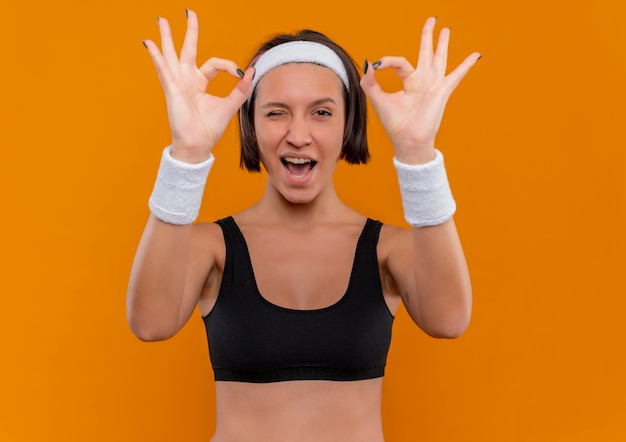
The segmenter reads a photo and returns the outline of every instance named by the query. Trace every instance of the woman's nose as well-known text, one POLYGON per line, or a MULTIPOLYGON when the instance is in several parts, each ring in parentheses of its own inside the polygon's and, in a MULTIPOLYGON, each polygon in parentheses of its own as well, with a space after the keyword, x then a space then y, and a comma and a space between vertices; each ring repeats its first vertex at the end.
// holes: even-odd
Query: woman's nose
POLYGON ((287 134, 286 141, 290 144, 296 147, 303 147, 311 143, 312 139, 309 127, 305 119, 301 118, 292 118, 290 121, 287 134))

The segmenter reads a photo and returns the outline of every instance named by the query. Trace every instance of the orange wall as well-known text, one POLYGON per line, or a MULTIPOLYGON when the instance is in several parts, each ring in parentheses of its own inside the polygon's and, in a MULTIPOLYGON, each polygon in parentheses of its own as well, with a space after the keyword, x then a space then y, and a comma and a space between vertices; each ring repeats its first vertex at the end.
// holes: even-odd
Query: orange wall
MULTIPOLYGON (((444 342, 426 338, 401 311, 397 319, 385 386, 384 417, 388 441, 626 441, 625 263, 626 141, 623 128, 626 72, 625 6, 619 1, 570 2, 473 0, 356 2, 232 1, 113 0, 97 2, 70 0, 22 2, 2 1, 0 102, 2 235, 2 294, 0 298, 0 441, 144 441, 207 440, 215 423, 212 378, 200 316, 196 315, 178 336, 167 343, 141 344, 127 329, 124 308, 126 284, 134 251, 148 213, 147 203, 162 147, 169 143, 166 113, 157 78, 141 40, 158 37, 156 15, 169 17, 179 42, 184 32, 184 7, 195 8, 201 19, 200 60, 215 54, 244 63, 252 48, 270 33, 308 27, 323 31, 347 47, 359 62, 388 54, 416 57, 421 24, 428 15, 439 15, 439 26, 452 25, 451 65, 475 49, 485 55, 451 99, 437 144, 444 151, 459 211, 456 217, 471 270, 476 301, 472 325, 460 340, 444 342)), ((368 167, 340 167, 336 181, 342 196, 361 211, 389 223, 403 223, 389 144, 374 118, 370 130, 373 159, 368 167)), ((200 218, 210 221, 239 209, 261 195, 264 178, 239 171, 237 140, 233 125, 216 151, 217 162, 200 218)), ((221 78, 214 90, 223 92, 233 81, 221 78)), ((388 86, 395 84, 390 76, 381 76, 388 86)))

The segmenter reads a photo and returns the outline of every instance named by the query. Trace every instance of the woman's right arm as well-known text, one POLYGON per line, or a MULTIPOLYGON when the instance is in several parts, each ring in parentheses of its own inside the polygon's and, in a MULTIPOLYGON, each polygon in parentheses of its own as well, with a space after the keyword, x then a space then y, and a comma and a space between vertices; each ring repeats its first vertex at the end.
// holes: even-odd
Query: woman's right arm
POLYGON ((137 250, 131 272, 127 296, 127 314, 130 327, 134 334, 142 340, 147 341, 163 340, 172 337, 188 320, 199 298, 203 284, 202 272, 208 272, 214 263, 210 262, 201 263, 196 261, 191 265, 192 259, 191 247, 194 225, 175 225, 166 223, 151 215, 145 228, 137 250))
MULTIPOLYGON (((198 29, 197 15, 188 9, 187 31, 179 59, 175 49, 168 22, 162 18, 158 19, 161 36, 162 53, 155 43, 149 40, 143 41, 153 61, 166 98, 169 122, 172 135, 171 157, 179 162, 193 164, 202 163, 210 157, 212 149, 221 137, 229 122, 250 93, 253 70, 243 73, 233 61, 212 58, 199 68, 196 64, 198 29), (241 79, 227 97, 216 97, 206 93, 207 85, 221 71, 241 79)), ((186 323, 199 299, 205 283, 215 264, 215 254, 211 250, 211 241, 206 242, 206 230, 188 223, 181 225, 164 222, 153 214, 149 218, 136 253, 130 277, 127 298, 127 317, 132 330, 141 340, 162 340, 171 337, 186 323), (200 253, 202 244, 209 247, 200 253)))

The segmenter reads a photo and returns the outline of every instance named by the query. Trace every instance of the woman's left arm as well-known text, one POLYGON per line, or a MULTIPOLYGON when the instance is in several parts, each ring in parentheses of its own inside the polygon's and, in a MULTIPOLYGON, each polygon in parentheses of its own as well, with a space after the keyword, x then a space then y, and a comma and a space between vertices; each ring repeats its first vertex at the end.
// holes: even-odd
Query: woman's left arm
POLYGON ((404 234, 393 234, 386 266, 410 316, 430 336, 450 338, 459 336, 468 326, 471 313, 472 297, 469 275, 462 248, 452 216, 456 208, 449 192, 441 155, 435 148, 435 138, 441 122, 447 101, 454 90, 480 57, 478 53, 471 54, 452 72, 446 76, 448 44, 451 29, 441 29, 436 50, 433 50, 433 35, 436 19, 430 17, 423 27, 417 69, 402 57, 384 57, 372 65, 366 62, 366 70, 361 81, 361 86, 371 102, 392 142, 403 194, 403 202, 407 219, 412 226, 412 241, 407 242, 404 234), (393 93, 385 93, 377 83, 374 71, 392 67, 403 82, 403 90, 393 93))

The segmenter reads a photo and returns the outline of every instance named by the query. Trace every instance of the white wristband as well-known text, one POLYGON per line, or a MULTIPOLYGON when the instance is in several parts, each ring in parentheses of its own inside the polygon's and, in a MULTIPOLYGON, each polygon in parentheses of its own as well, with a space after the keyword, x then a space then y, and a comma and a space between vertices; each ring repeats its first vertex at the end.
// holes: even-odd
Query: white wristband
POLYGON ((149 203, 150 210, 154 216, 165 222, 178 225, 191 224, 198 216, 207 177, 215 158, 211 153, 209 158, 201 163, 193 164, 187 163, 174 159, 171 155, 171 146, 167 146, 163 152, 157 177, 149 203))
POLYGON ((428 163, 417 165, 410 165, 400 162, 394 156, 393 163, 396 168, 400 186, 405 218, 408 224, 414 227, 421 227, 441 224, 453 217, 456 210, 456 204, 451 193, 441 152, 436 150, 436 158, 428 163))

